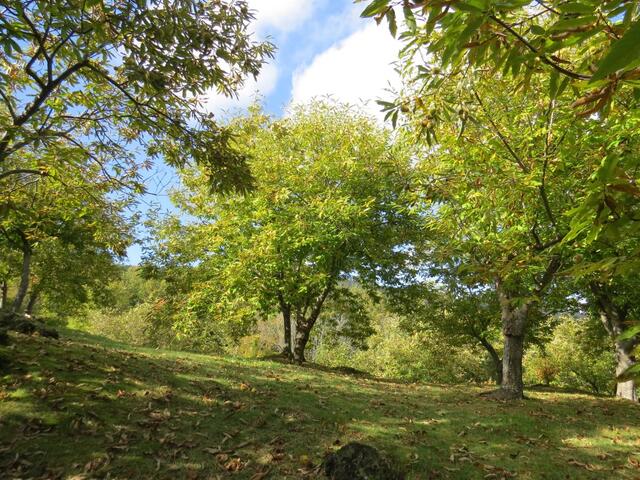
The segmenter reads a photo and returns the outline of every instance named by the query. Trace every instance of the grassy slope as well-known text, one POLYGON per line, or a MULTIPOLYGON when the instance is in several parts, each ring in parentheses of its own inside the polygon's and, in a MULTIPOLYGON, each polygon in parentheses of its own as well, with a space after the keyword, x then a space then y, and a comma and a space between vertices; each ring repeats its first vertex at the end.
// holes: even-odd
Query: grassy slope
POLYGON ((529 399, 509 405, 479 397, 480 388, 398 384, 258 360, 252 361, 173 352, 136 349, 70 331, 61 342, 14 335, 12 348, 0 347, 0 355, 12 358, 12 367, 0 373, 0 473, 1 478, 164 478, 210 479, 314 478, 313 469, 328 451, 354 439, 378 446, 406 467, 408 479, 516 478, 520 479, 609 478, 640 478, 640 406, 621 401, 574 394, 529 392, 529 399))

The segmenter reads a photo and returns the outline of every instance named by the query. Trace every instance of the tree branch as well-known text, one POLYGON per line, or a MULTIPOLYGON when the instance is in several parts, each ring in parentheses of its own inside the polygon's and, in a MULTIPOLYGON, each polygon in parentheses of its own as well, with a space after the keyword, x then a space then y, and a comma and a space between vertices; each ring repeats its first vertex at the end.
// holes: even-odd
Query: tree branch
POLYGON ((521 35, 510 25, 494 15, 490 15, 489 18, 500 25, 515 37, 532 52, 544 63, 550 66, 559 72, 571 78, 579 80, 589 80, 591 76, 578 73, 572 71, 564 68, 551 60, 545 55, 541 53, 525 38, 521 35))
POLYGON ((47 173, 41 170, 29 169, 12 169, 14 170, 10 170, 0 173, 0 180, 13 175, 24 174, 31 174, 43 176, 47 176, 47 173))
POLYGON ((493 120, 491 116, 487 110, 482 100, 477 92, 475 88, 472 88, 474 95, 487 118, 487 119, 505 147, 518 165, 525 173, 529 173, 529 169, 511 146, 506 138, 502 133, 497 125, 493 120))

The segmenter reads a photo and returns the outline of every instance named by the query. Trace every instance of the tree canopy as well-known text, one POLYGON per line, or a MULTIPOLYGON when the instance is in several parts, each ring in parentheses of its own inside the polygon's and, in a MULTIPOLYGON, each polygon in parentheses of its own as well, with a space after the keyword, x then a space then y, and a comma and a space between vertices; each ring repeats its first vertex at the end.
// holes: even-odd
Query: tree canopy
POLYGON ((204 165, 217 186, 240 186, 247 181, 241 158, 230 149, 228 134, 216 124, 211 115, 198 108, 200 96, 211 89, 232 96, 248 74, 255 76, 274 50, 270 43, 253 41, 247 32, 247 25, 253 17, 245 1, 215 1, 174 0, 159 2, 147 0, 10 0, 0 6, 0 160, 0 180, 16 174, 53 175, 61 168, 78 167, 88 157, 106 174, 143 189, 134 174, 140 162, 133 146, 143 144, 148 159, 159 157, 173 166, 192 161, 204 165))
POLYGON ((251 172, 255 179, 255 189, 244 195, 211 195, 201 169, 184 171, 185 190, 175 195, 176 203, 197 222, 189 224, 174 222, 168 224, 166 248, 177 248, 185 263, 198 262, 197 269, 205 272, 191 294, 189 309, 203 319, 214 318, 224 321, 239 317, 251 323, 259 312, 279 311, 284 318, 286 345, 290 344, 291 321, 295 327, 295 340, 291 352, 301 362, 309 334, 328 297, 336 295, 343 283, 354 279, 365 284, 393 280, 406 255, 401 248, 406 239, 402 234, 410 222, 410 208, 402 201, 410 179, 409 155, 398 146, 394 146, 388 133, 376 126, 373 121, 342 105, 317 103, 295 108, 286 119, 274 121, 255 110, 250 118, 240 120, 232 127, 250 159, 251 172))

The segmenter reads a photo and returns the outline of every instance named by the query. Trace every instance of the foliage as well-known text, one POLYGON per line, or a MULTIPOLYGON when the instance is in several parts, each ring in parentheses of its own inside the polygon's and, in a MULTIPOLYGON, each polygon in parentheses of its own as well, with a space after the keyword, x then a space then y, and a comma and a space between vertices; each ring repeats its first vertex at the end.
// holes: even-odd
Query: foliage
POLYGON ((488 286, 476 285, 464 285, 464 278, 456 277, 453 270, 435 269, 430 270, 434 280, 389 290, 389 302, 391 309, 402 314, 402 327, 410 333, 436 331, 447 340, 447 344, 457 347, 467 347, 474 350, 479 347, 484 348, 494 364, 494 376, 500 384, 502 367, 499 349, 496 344, 499 339, 500 325, 500 310, 495 291, 488 286), (434 276, 439 273, 439 277, 434 276))
MULTIPOLYGON (((150 319, 154 312, 154 305, 146 302, 134 306, 124 311, 117 311, 109 309, 92 309, 85 313, 83 311, 82 328, 91 334, 100 335, 116 341, 136 346, 157 346, 150 342, 148 329, 150 325, 150 319)), ((172 346, 167 343, 167 347, 172 346)))
POLYGON ((37 314, 52 315, 59 321, 64 322, 71 316, 82 312, 85 306, 94 299, 100 298, 106 285, 117 275, 117 266, 111 253, 88 241, 79 239, 75 244, 65 243, 57 239, 48 239, 41 242, 34 250, 34 263, 32 271, 32 282, 29 300, 33 308, 38 301, 37 314))
POLYGON ((252 15, 244 1, 171 0, 160 2, 148 0, 11 0, 2 3, 0 19, 0 110, 0 180, 17 175, 42 175, 55 177, 66 168, 81 168, 87 159, 103 169, 103 174, 143 190, 136 176, 139 156, 133 147, 144 144, 148 158, 162 156, 171 165, 183 165, 190 160, 200 164, 215 178, 215 185, 239 185, 244 181, 242 159, 229 148, 229 134, 215 124, 211 116, 198 110, 198 97, 211 88, 232 96, 247 75, 256 76, 265 60, 272 55, 273 45, 253 41, 246 31, 252 15))
POLYGON ((525 367, 528 381, 532 383, 544 383, 572 389, 586 389, 598 394, 608 394, 615 390, 615 379, 613 375, 615 368, 615 361, 611 345, 606 335, 586 319, 566 318, 555 328, 551 340, 542 348, 538 347, 527 353, 525 361, 525 367))
POLYGON ((277 311, 295 320, 296 331, 309 333, 321 312, 326 299, 347 294, 340 284, 356 276, 365 285, 383 280, 392 281, 405 255, 397 246, 408 239, 402 234, 409 229, 410 219, 403 197, 410 173, 409 157, 401 148, 392 144, 389 133, 381 130, 372 121, 344 105, 316 103, 294 109, 289 117, 275 122, 254 109, 251 118, 238 120, 233 126, 240 147, 252 159, 250 165, 256 188, 247 194, 211 195, 202 170, 184 170, 183 175, 185 189, 173 196, 181 210, 196 220, 187 224, 172 218, 158 226, 159 242, 155 257, 161 259, 170 271, 190 271, 192 279, 182 327, 190 335, 197 335, 199 325, 217 323, 233 338, 248 332, 259 318, 277 311))
MULTIPOLYGON (((318 345, 328 346, 326 345, 336 346, 341 343, 349 346, 352 350, 367 349, 367 340, 374 332, 372 321, 372 316, 376 310, 372 301, 361 288, 352 286, 340 289, 330 298, 319 317, 317 327, 315 331, 316 335, 312 335, 311 340, 312 350, 318 345)), ((311 358, 315 358, 315 352, 311 351, 311 358)))
POLYGON ((581 193, 576 193, 572 207, 566 214, 570 219, 568 232, 563 233, 563 243, 598 252, 597 258, 582 262, 570 271, 576 276, 599 272, 605 275, 625 275, 637 269, 639 257, 636 247, 638 232, 638 144, 640 57, 640 7, 637 3, 618 0, 605 2, 588 0, 568 1, 561 0, 539 1, 458 0, 443 2, 407 2, 396 0, 373 0, 362 12, 362 17, 375 17, 378 22, 387 19, 393 36, 397 34, 396 10, 402 6, 405 22, 400 38, 406 43, 401 53, 400 69, 416 94, 401 96, 394 102, 380 101, 394 125, 407 112, 419 112, 422 134, 430 145, 438 144, 437 134, 439 122, 457 123, 462 134, 467 124, 478 121, 475 111, 456 95, 445 96, 442 102, 424 100, 441 98, 442 85, 456 80, 469 93, 478 79, 488 74, 512 80, 508 91, 525 98, 533 88, 541 102, 540 113, 545 110, 544 103, 568 102, 577 116, 591 120, 585 138, 594 148, 595 158, 583 158, 582 165, 566 161, 566 157, 553 160, 572 173, 589 172, 590 176, 580 176, 581 193))
MULTIPOLYGON (((420 98, 424 108, 403 113, 408 141, 416 140, 420 158, 417 167, 421 193, 424 199, 424 219, 428 236, 419 246, 419 256, 450 276, 456 288, 477 285, 479 289, 495 288, 506 342, 512 338, 515 349, 519 352, 535 318, 541 310, 541 301, 557 284, 555 276, 565 263, 571 245, 562 242, 569 230, 567 214, 580 196, 588 173, 582 168, 585 163, 597 164, 600 157, 600 146, 585 139, 585 129, 600 132, 600 123, 589 120, 576 121, 568 102, 560 100, 545 100, 542 84, 532 84, 530 89, 514 97, 511 93, 514 84, 510 80, 486 74, 478 77, 455 78, 442 82, 438 94, 429 97, 423 93, 420 85, 408 84, 403 96, 420 98), (457 102, 463 117, 459 123, 441 122, 436 127, 437 146, 424 141, 423 127, 425 111, 436 117, 447 102, 457 102)), ((503 387, 515 383, 513 391, 520 396, 521 384, 517 367, 512 378, 505 367, 503 387)))
POLYGON ((492 372, 491 362, 477 345, 461 343, 457 337, 434 326, 418 326, 412 324, 412 320, 419 321, 412 316, 406 317, 400 316, 390 310, 390 305, 387 301, 375 302, 368 301, 362 307, 368 319, 367 323, 357 321, 356 325, 369 325, 365 336, 353 336, 350 330, 336 330, 331 317, 327 318, 326 314, 319 319, 318 325, 310 342, 310 360, 332 367, 350 367, 382 378, 432 382, 448 384, 466 382, 483 382, 488 380, 492 372))
POLYGON ((72 325, 90 333, 104 336, 113 340, 139 346, 173 348, 188 348, 193 346, 185 342, 181 343, 172 327, 174 313, 169 307, 166 297, 167 293, 166 282, 144 277, 138 267, 120 267, 117 278, 104 287, 102 292, 94 294, 88 308, 72 320, 72 325))
POLYGON ((640 54, 635 46, 640 42, 640 7, 634 2, 619 0, 604 2, 589 0, 570 1, 556 0, 541 2, 526 0, 463 0, 408 3, 400 0, 373 0, 362 13, 362 17, 375 17, 379 23, 385 16, 389 21, 392 35, 397 33, 394 6, 403 5, 404 29, 400 36, 406 43, 405 54, 407 58, 418 57, 422 65, 416 76, 430 87, 437 83, 441 72, 446 75, 456 71, 473 72, 486 68, 516 78, 518 88, 528 87, 532 77, 542 72, 547 79, 551 98, 560 95, 569 85, 575 97, 574 107, 580 109, 580 115, 585 116, 610 107, 615 94, 624 89, 635 88, 640 77, 640 54))
POLYGON ((123 256, 132 241, 132 219, 126 218, 125 211, 130 204, 130 197, 122 197, 112 190, 113 186, 109 181, 103 181, 99 168, 86 163, 82 171, 70 170, 57 177, 36 177, 2 193, 9 206, 0 217, 0 249, 4 254, 1 263, 6 277, 18 278, 20 284, 16 294, 18 303, 13 306, 19 310, 30 286, 30 307, 37 300, 46 304, 48 313, 61 317, 70 315, 89 299, 91 291, 98 291, 114 274, 114 262, 123 256))
POLYGON ((469 382, 484 382, 490 379, 491 372, 486 360, 486 356, 477 349, 472 350, 452 344, 451 340, 437 331, 414 333, 407 333, 396 322, 388 321, 369 339, 367 351, 358 352, 355 357, 354 366, 384 378, 447 384, 469 382))

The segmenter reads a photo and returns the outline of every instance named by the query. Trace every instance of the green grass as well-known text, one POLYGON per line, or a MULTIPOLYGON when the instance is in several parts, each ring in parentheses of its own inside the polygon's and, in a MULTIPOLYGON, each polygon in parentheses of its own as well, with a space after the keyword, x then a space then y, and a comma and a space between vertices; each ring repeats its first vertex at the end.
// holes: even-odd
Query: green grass
POLYGON ((315 478, 314 468, 327 453, 350 441, 364 441, 385 451, 407 471, 407 479, 576 479, 640 479, 640 406, 619 400, 576 394, 530 391, 527 400, 513 403, 498 402, 477 395, 488 388, 394 383, 328 371, 263 361, 134 348, 76 332, 65 332, 61 341, 13 335, 13 346, 0 348, 0 355, 12 361, 0 374, 0 470, 2 478, 214 479, 219 478, 253 479, 315 478))

